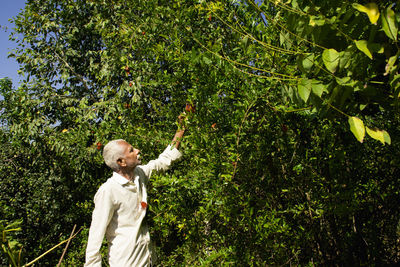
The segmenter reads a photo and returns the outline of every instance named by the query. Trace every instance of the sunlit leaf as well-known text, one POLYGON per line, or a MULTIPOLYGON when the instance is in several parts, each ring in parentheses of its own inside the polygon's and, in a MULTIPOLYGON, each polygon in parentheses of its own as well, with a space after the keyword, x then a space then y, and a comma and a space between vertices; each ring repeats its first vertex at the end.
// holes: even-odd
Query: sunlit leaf
POLYGON ((385 142, 386 143, 390 145, 391 143, 391 139, 389 133, 386 132, 388 131, 382 130, 383 132, 383 134, 385 142))
POLYGON ((338 66, 339 62, 339 53, 334 49, 325 49, 322 55, 322 57, 324 64, 329 71, 333 73, 335 72, 338 66))
POLYGON ((350 77, 346 77, 340 78, 341 77, 336 77, 336 80, 339 85, 346 85, 351 79, 350 77))
POLYGON ((322 96, 323 92, 327 92, 326 85, 322 84, 320 81, 314 80, 312 82, 312 92, 316 95, 320 97, 322 96))
POLYGON ((376 128, 372 128, 366 127, 367 132, 369 136, 376 140, 380 141, 383 145, 384 144, 386 143, 390 145, 391 144, 391 140, 390 135, 386 132, 388 131, 378 129, 376 128))
POLYGON ((372 58, 373 57, 371 52, 369 48, 368 47, 368 42, 365 40, 359 40, 357 41, 356 39, 355 43, 358 49, 368 56, 371 60, 372 58))
POLYGON ((206 63, 208 65, 212 63, 212 60, 205 56, 203 56, 203 60, 205 64, 206 63))
POLYGON ((314 64, 314 54, 305 54, 307 55, 303 55, 299 56, 298 61, 298 67, 304 72, 309 72, 314 64))
POLYGON ((372 128, 366 127, 366 130, 369 136, 376 140, 380 141, 383 144, 385 144, 385 140, 383 134, 384 133, 380 130, 376 128, 372 128))
POLYGON ((387 75, 394 69, 393 67, 399 56, 399 51, 397 54, 389 58, 388 62, 385 67, 385 71, 384 75, 386 76, 387 75))
POLYGON ((363 121, 357 117, 353 116, 351 117, 349 117, 348 121, 349 123, 351 132, 352 132, 358 141, 362 143, 365 136, 365 129, 363 121))
POLYGON ((378 7, 376 3, 369 3, 364 6, 360 4, 356 3, 353 3, 353 7, 359 11, 367 14, 369 19, 372 24, 376 24, 380 16, 379 8, 378 7))
POLYGON ((310 16, 309 25, 314 27, 315 26, 321 26, 325 24, 325 20, 322 18, 320 18, 316 16, 310 16))
POLYGON ((301 79, 298 84, 298 92, 301 98, 304 102, 308 102, 307 101, 310 95, 312 88, 312 81, 308 79, 304 78, 305 79, 301 79))
MULTIPOLYGON (((355 87, 358 82, 358 81, 350 79, 352 78, 347 76, 345 77, 337 77, 335 78, 337 83, 340 85, 345 86, 355 87)), ((355 89, 356 91, 356 88, 355 89)))
POLYGON ((389 6, 384 12, 382 18, 382 28, 387 36, 393 40, 397 41, 398 27, 395 13, 389 6))

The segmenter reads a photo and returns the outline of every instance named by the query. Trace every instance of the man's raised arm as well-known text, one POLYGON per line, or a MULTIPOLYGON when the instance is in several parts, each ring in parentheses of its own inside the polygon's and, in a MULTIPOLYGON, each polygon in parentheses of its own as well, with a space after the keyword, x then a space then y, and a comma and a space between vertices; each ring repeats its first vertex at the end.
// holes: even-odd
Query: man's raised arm
POLYGON ((170 145, 161 153, 157 159, 149 161, 146 165, 139 167, 143 170, 147 177, 151 176, 152 171, 166 171, 170 167, 171 163, 181 157, 181 153, 177 150, 183 137, 185 130, 184 122, 185 118, 185 114, 181 114, 178 118, 178 128, 170 145))

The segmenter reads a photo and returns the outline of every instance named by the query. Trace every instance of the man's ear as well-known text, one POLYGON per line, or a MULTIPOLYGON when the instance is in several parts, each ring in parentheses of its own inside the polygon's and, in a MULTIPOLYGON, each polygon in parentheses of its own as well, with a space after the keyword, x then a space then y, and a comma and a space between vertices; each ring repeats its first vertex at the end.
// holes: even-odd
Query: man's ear
POLYGON ((117 160, 117 164, 121 167, 126 167, 126 160, 124 158, 120 158, 117 160))

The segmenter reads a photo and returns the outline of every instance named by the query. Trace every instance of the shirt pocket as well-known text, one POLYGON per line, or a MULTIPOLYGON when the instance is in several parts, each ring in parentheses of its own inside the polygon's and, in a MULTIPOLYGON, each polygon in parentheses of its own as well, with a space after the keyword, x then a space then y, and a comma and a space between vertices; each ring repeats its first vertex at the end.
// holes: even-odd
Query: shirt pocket
POLYGON ((131 209, 134 205, 138 205, 138 197, 137 188, 136 186, 132 186, 124 185, 122 189, 122 190, 119 191, 115 197, 117 201, 118 207, 119 212, 124 212, 127 210, 131 209))

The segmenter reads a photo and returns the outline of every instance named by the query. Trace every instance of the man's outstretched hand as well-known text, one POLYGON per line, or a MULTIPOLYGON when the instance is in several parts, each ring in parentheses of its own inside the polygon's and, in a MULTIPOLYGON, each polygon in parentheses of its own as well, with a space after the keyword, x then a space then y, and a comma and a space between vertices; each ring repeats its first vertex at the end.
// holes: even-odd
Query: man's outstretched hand
POLYGON ((186 129, 186 125, 185 125, 187 120, 187 116, 185 112, 181 113, 178 117, 178 125, 179 129, 183 129, 184 130, 186 129))
POLYGON ((186 127, 185 128, 185 123, 187 119, 186 113, 184 112, 178 116, 178 129, 172 141, 172 144, 178 149, 181 140, 182 140, 186 127))

